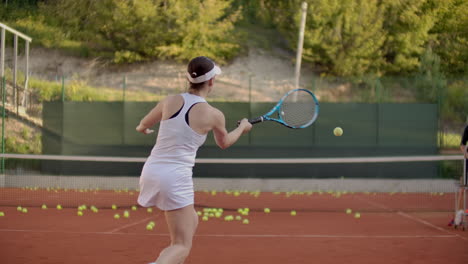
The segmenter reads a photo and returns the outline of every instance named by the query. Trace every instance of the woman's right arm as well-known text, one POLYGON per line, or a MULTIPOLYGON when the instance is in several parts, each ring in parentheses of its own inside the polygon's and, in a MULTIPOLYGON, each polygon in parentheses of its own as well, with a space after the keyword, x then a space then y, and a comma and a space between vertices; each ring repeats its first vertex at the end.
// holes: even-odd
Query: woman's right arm
POLYGON ((156 124, 161 121, 162 117, 162 111, 165 100, 163 100, 157 104, 140 122, 138 126, 136 128, 137 131, 144 134, 148 134, 152 132, 152 131, 148 129, 152 127, 156 124))
POLYGON ((228 133, 225 127, 225 119, 224 114, 220 111, 214 108, 214 118, 213 131, 215 140, 217 144, 221 149, 225 149, 229 147, 235 143, 239 139, 241 135, 250 131, 252 126, 245 117, 240 123, 238 127, 228 133))

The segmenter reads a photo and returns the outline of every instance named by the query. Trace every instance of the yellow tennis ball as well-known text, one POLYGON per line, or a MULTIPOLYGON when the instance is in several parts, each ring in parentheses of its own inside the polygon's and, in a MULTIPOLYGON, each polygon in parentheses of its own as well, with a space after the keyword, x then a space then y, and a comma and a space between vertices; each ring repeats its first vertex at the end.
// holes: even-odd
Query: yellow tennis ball
POLYGON ((155 222, 153 221, 151 221, 147 224, 153 226, 154 227, 155 226, 155 222))
POLYGON ((128 211, 124 211, 123 215, 125 218, 129 218, 130 215, 128 211))
POLYGON ((154 212, 153 211, 153 209, 151 208, 147 208, 147 212, 150 213, 154 212))
POLYGON ((22 208, 23 207, 19 206, 16 208, 18 209, 16 210, 21 212, 22 210, 22 208))
POLYGON ((112 206, 113 211, 114 210, 118 209, 117 208, 117 207, 114 203, 112 206))
POLYGON ((134 211, 138 210, 137 209, 137 206, 133 206, 130 208, 134 211))
POLYGON ((0 217, 6 216, 5 215, 5 213, 4 212, 0 212, 0 217))
POLYGON ((348 208, 346 211, 346 214, 351 214, 352 212, 352 210, 348 208))
POLYGON ((333 131, 334 135, 336 136, 340 136, 344 133, 343 132, 342 128, 338 127, 336 127, 333 131))
POLYGON ((22 213, 27 213, 28 212, 27 208, 22 208, 22 213))
POLYGON ((296 216, 297 212, 296 214, 296 211, 292 210, 294 211, 291 211, 290 215, 291 213, 291 216, 296 216))
POLYGON ((43 210, 47 209, 47 207, 44 203, 41 207, 43 210))
POLYGON ((62 206, 59 204, 58 206, 57 204, 57 208, 56 206, 57 210, 62 210, 62 206))
POLYGON ((248 219, 244 219, 242 223, 245 224, 249 224, 249 220, 248 219))
POLYGON ((202 219, 202 221, 208 221, 208 216, 203 216, 202 219))
POLYGON ((360 218, 361 217, 360 213, 356 212, 354 216, 356 219, 360 218))
POLYGON ((152 225, 147 225, 146 228, 146 230, 151 231, 153 230, 154 226, 152 225))
POLYGON ((120 215, 119 214, 115 214, 114 217, 114 219, 119 219, 120 217, 120 215))
POLYGON ((265 208, 264 211, 266 213, 270 213, 270 209, 269 208, 265 208))
POLYGON ((78 211, 77 214, 79 216, 83 216, 83 212, 82 211, 78 211))

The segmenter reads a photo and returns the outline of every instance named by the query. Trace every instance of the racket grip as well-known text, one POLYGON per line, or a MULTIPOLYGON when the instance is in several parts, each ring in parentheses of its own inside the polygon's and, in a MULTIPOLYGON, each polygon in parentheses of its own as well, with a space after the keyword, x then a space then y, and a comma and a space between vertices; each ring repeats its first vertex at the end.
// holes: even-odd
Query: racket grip
POLYGON ((264 121, 264 120, 263 116, 262 116, 252 119, 247 120, 250 122, 248 123, 255 124, 260 123, 264 121))
MULTIPOLYGON (((254 124, 259 123, 264 121, 263 117, 261 116, 262 117, 258 117, 253 119, 249 119, 248 122, 252 124, 254 124)), ((239 126, 241 121, 237 121, 237 126, 239 126)))

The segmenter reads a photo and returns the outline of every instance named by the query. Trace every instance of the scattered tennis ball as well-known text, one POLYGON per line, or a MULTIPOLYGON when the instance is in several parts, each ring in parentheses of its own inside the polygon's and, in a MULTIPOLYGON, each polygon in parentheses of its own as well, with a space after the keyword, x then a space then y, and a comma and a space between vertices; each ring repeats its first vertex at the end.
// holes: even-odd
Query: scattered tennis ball
POLYGON ((361 216, 359 212, 356 212, 354 216, 356 219, 360 218, 361 216))
POLYGON ((27 213, 28 212, 27 208, 22 208, 22 213, 27 213))
POLYGON ((266 213, 270 213, 270 209, 269 208, 265 208, 264 211, 266 213))
POLYGON ((40 207, 44 210, 48 209, 46 205, 44 204, 40 207))
POLYGON ((200 216, 202 215, 202 212, 201 211, 197 211, 197 215, 200 216))
POLYGON ((208 215, 207 217, 206 215, 202 217, 202 221, 208 221, 208 215))
POLYGON ((154 227, 155 226, 155 222, 153 221, 151 221, 147 224, 153 226, 154 227))
POLYGON ((17 211, 22 211, 22 207, 20 206, 18 206, 17 209, 17 211))
POLYGON ((137 209, 137 206, 133 206, 130 208, 134 211, 138 210, 137 209))
POLYGON ((78 211, 77 214, 79 216, 83 216, 83 212, 82 211, 78 211))
POLYGON ((334 135, 337 136, 342 136, 343 132, 342 128, 338 127, 336 127, 333 131, 334 135))
POLYGON ((293 211, 292 210, 290 214, 292 215, 290 216, 296 216, 297 214, 298 213, 294 210, 293 211))
POLYGON ((218 212, 216 212, 215 215, 216 218, 220 218, 222 215, 222 213, 218 212))
POLYGON ((154 212, 153 211, 153 209, 151 208, 147 208, 147 212, 150 213, 154 212))
POLYGON ((245 219, 241 222, 244 224, 249 224, 249 220, 247 219, 245 219))
POLYGON ((153 225, 149 225, 149 223, 146 227, 146 230, 151 231, 153 230, 154 226, 153 225))
POLYGON ((125 218, 129 218, 130 215, 128 211, 124 211, 123 215, 125 218))
POLYGON ((350 208, 346 209, 346 214, 351 214, 352 213, 352 209, 348 209, 350 208))
POLYGON ((238 215, 239 216, 234 217, 236 218, 234 219, 239 221, 243 218, 242 217, 238 215))
POLYGON ((115 214, 114 217, 114 219, 120 219, 120 215, 119 214, 115 214))
POLYGON ((56 208, 59 210, 62 210, 62 206, 59 204, 59 206, 58 204, 56 208))
POLYGON ((118 209, 117 208, 117 207, 114 203, 112 206, 113 211, 114 210, 118 209))
POLYGON ((5 213, 4 212, 0 212, 0 217, 4 217, 5 215, 5 213))

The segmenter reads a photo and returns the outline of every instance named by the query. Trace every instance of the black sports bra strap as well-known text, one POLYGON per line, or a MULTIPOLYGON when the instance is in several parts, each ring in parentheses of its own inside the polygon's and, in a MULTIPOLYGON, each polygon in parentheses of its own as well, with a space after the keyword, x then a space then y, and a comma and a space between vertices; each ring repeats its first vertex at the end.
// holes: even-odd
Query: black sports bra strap
POLYGON ((190 107, 187 111, 185 115, 185 120, 188 126, 189 124, 189 113, 193 106, 194 106, 199 103, 201 102, 197 102, 192 105, 190 107))
POLYGON ((178 111, 172 115, 169 119, 171 119, 177 117, 183 108, 185 103, 184 101, 184 103, 178 111))

